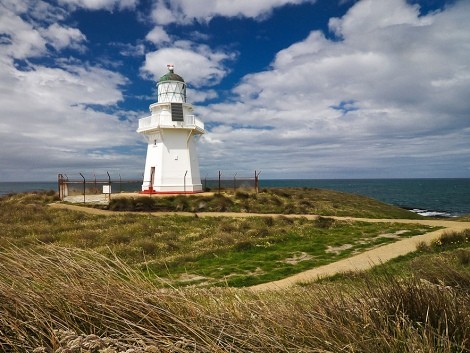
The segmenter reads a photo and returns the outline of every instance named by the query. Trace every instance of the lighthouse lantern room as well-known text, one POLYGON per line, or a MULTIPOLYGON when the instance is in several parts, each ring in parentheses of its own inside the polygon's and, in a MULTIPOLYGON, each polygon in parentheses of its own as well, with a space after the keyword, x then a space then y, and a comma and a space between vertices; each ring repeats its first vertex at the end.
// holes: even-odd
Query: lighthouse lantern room
POLYGON ((142 189, 142 193, 193 193, 202 192, 202 187, 196 149, 196 139, 205 133, 204 125, 193 113, 193 106, 186 102, 186 84, 182 77, 175 73, 173 65, 168 65, 168 73, 162 76, 157 83, 157 102, 149 106, 151 115, 139 120, 138 133, 142 134, 148 143, 146 161, 142 189))

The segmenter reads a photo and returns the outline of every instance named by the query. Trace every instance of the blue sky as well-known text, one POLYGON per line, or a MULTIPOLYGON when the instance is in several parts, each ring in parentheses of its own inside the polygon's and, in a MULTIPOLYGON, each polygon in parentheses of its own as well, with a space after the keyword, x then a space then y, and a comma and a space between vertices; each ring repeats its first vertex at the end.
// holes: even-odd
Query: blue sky
POLYGON ((188 84, 188 101, 194 104, 196 115, 205 122, 207 133, 197 142, 202 176, 215 176, 220 169, 225 176, 253 174, 254 170, 261 170, 263 178, 373 178, 470 177, 470 0, 444 0, 171 0, 0 0, 0 181, 27 180, 55 180, 57 173, 107 176, 105 171, 125 177, 141 177, 144 168, 146 147, 143 139, 135 132, 139 119, 149 115, 148 106, 156 101, 155 81, 167 71, 166 65, 171 63, 188 84))

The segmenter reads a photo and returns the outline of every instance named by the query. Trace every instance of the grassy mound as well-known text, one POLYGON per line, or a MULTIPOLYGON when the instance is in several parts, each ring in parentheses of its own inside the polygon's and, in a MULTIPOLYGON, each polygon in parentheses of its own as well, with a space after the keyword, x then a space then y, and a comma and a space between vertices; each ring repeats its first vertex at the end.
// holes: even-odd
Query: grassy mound
POLYGON ((405 278, 391 274, 363 276, 362 280, 310 285, 280 292, 256 293, 244 290, 222 289, 161 290, 135 270, 116 259, 108 259, 94 252, 53 246, 48 246, 40 253, 16 248, 0 252, 0 349, 7 352, 130 352, 218 352, 466 352, 470 350, 470 274, 468 265, 456 266, 450 261, 440 263, 438 272, 422 264, 426 272, 415 271, 405 278))
POLYGON ((368 197, 329 190, 305 188, 275 188, 271 189, 264 189, 259 193, 238 191, 233 193, 216 194, 210 197, 181 195, 177 196, 157 197, 142 196, 133 198, 126 198, 114 197, 109 204, 109 209, 119 211, 178 211, 201 212, 239 212, 262 213, 291 214, 315 214, 327 216, 344 216, 378 218, 398 218, 419 219, 423 217, 409 211, 374 200, 368 197))
POLYGON ((127 264, 145 273, 151 278, 158 276, 166 279, 173 286, 201 285, 208 286, 247 286, 279 279, 317 266, 324 265, 383 244, 430 231, 431 227, 420 225, 339 221, 324 216, 311 221, 305 218, 267 217, 234 218, 226 217, 211 218, 179 216, 156 217, 146 214, 120 214, 101 216, 50 208, 46 204, 45 195, 36 195, 36 201, 32 195, 16 195, 0 200, 0 248, 17 247, 41 252, 45 245, 50 244, 63 247, 93 250, 106 256, 117 256, 127 264))
MULTIPOLYGON (((306 262, 297 246, 310 246, 314 251, 330 249, 330 256, 343 256, 345 252, 367 240, 369 244, 401 234, 404 226, 337 221, 326 217, 311 221, 304 218, 275 217, 239 219, 225 217, 209 219, 173 216, 157 218, 145 214, 98 216, 46 207, 56 197, 52 194, 23 194, 0 198, 0 352, 84 352, 88 353, 123 352, 365 352, 470 352, 470 232, 448 233, 429 246, 420 246, 419 252, 386 265, 379 271, 337 277, 336 281, 311 284, 277 292, 255 293, 246 289, 224 288, 164 288, 166 281, 148 275, 159 260, 165 266, 212 255, 212 259, 220 258, 219 267, 225 264, 234 267, 255 254, 263 254, 262 263, 272 261, 275 254, 290 254, 288 260, 306 262), (231 264, 226 254, 244 254, 231 264)), ((406 228, 412 236, 419 228, 406 228)))

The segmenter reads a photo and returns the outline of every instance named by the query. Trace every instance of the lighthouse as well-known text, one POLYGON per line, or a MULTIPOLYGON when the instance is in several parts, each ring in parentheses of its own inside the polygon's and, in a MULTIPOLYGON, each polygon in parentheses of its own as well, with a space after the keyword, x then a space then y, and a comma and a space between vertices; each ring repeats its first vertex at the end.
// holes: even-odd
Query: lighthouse
POLYGON ((174 72, 174 65, 168 65, 168 72, 160 78, 157 84, 157 102, 149 106, 150 116, 140 119, 137 132, 143 135, 148 144, 142 188, 142 193, 193 193, 202 192, 202 187, 196 148, 196 140, 205 132, 203 123, 193 113, 193 106, 186 102, 186 84, 183 78, 174 72))

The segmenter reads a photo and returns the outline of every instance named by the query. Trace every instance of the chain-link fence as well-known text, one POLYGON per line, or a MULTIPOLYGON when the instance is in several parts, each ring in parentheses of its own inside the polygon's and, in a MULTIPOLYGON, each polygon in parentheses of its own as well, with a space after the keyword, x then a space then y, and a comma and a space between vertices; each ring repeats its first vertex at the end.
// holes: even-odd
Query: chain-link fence
MULTIPOLYGON (((111 199, 112 193, 133 192, 140 192, 142 188, 142 179, 123 179, 120 175, 116 176, 111 176, 108 171, 106 177, 98 177, 95 175, 86 175, 79 173, 79 177, 72 178, 64 174, 58 174, 58 184, 59 196, 62 201, 68 197, 75 196, 73 197, 83 196, 84 203, 93 196, 111 199)), ((221 192, 228 192, 240 190, 245 190, 258 192, 260 172, 255 171, 252 176, 239 176, 237 172, 231 176, 224 175, 220 170, 215 177, 206 177, 201 180, 204 191, 221 192)))
POLYGON ((253 191, 258 193, 259 183, 259 178, 260 172, 255 171, 252 176, 239 176, 237 172, 232 176, 228 176, 224 175, 220 170, 217 177, 209 178, 211 177, 206 177, 201 180, 203 187, 204 191, 224 192, 229 191, 236 191, 240 189, 253 191))
POLYGON ((67 196, 76 196, 83 195, 83 201, 86 202, 87 196, 100 195, 110 197, 112 193, 133 192, 140 190, 142 183, 142 179, 123 179, 120 175, 112 177, 108 172, 106 178, 95 177, 97 175, 87 176, 79 172, 79 178, 70 178, 65 174, 58 174, 58 187, 60 200, 64 200, 67 196))

